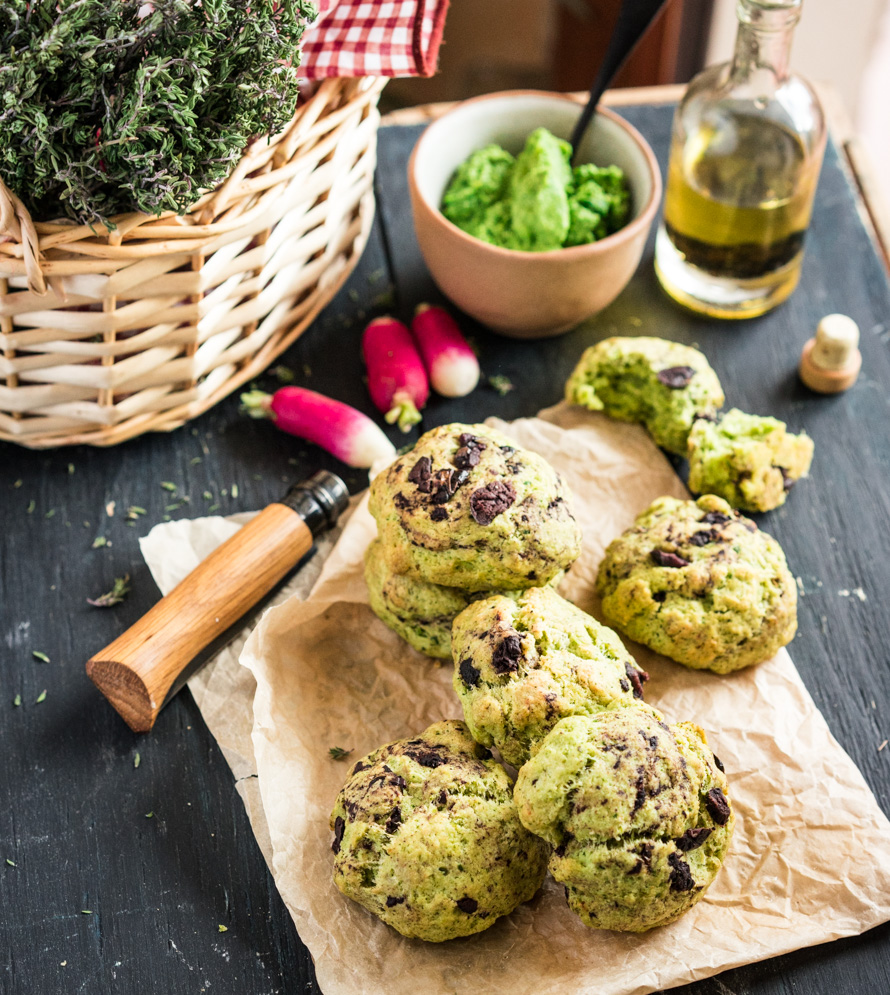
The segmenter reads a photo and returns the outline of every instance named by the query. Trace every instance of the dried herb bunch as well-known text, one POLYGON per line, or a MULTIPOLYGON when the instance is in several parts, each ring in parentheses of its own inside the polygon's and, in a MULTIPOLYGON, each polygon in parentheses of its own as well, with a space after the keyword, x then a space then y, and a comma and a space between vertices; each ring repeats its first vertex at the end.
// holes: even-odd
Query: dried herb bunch
POLYGON ((224 179, 251 140, 280 130, 294 113, 298 94, 299 44, 306 21, 316 14, 310 0, 67 0, 0 0, 0 175, 39 221, 66 216, 82 223, 101 223, 118 213, 135 210, 156 214, 168 210, 181 212, 224 179))

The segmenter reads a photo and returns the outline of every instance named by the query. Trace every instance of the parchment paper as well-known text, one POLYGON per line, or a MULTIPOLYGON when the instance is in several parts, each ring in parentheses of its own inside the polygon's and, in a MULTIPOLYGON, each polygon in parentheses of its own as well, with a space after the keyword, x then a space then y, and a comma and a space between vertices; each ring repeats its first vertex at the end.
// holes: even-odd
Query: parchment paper
MULTIPOLYGON (((361 556, 375 529, 363 500, 349 520, 306 602, 307 571, 299 573, 293 598, 267 611, 244 647, 239 669, 233 647, 189 683, 234 772, 239 783, 257 838, 302 939, 314 956, 319 983, 326 995, 445 995, 470 989, 490 995, 640 995, 715 974, 725 969, 862 931, 890 919, 890 825, 854 764, 835 741, 785 651, 755 668, 724 677, 686 669, 630 643, 630 649, 651 675, 645 696, 672 720, 693 720, 706 729, 711 745, 726 767, 738 822, 727 863, 702 902, 675 924, 640 936, 587 929, 567 908, 561 889, 549 880, 537 898, 475 937, 437 945, 404 939, 337 892, 331 881, 329 814, 350 762, 386 741, 418 733, 431 722, 461 715, 451 684, 451 669, 415 652, 376 619, 369 608, 361 572, 361 556), (354 750, 349 760, 339 764, 327 756, 332 745, 354 750)), ((565 596, 597 615, 592 583, 604 548, 651 500, 664 494, 687 496, 682 484, 643 430, 561 405, 534 418, 499 426, 524 446, 544 454, 571 484, 584 535, 584 551, 560 588, 565 596)), ((143 542, 143 552, 163 591, 168 589, 238 524, 206 519, 157 526, 143 542)))

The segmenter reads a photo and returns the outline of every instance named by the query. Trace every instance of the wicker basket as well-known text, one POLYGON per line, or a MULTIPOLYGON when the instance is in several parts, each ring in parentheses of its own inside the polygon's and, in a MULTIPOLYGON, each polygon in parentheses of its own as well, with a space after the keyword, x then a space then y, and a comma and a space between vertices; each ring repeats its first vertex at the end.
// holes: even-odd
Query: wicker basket
POLYGON ((339 288, 357 262, 369 233, 374 213, 373 182, 381 79, 325 80, 300 108, 287 129, 269 141, 255 141, 224 184, 198 201, 184 216, 119 215, 112 231, 65 223, 33 223, 22 203, 0 182, 0 278, 0 438, 36 448, 83 443, 111 445, 150 430, 170 430, 198 415, 256 375, 296 339, 339 288))

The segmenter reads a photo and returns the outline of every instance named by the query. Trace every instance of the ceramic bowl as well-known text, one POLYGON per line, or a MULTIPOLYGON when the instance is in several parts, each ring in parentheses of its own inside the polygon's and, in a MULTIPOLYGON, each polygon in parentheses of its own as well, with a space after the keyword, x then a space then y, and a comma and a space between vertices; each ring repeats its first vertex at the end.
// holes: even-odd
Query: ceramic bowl
POLYGON ((544 252, 526 252, 499 248, 468 235, 445 218, 439 209, 443 194, 456 168, 474 151, 494 141, 516 155, 531 131, 542 125, 558 136, 568 139, 581 109, 577 101, 566 95, 533 91, 507 91, 466 100, 426 128, 410 157, 408 173, 415 228, 423 257, 437 285, 458 307, 499 333, 516 338, 536 338, 558 335, 610 304, 627 284, 636 269, 660 201, 662 186, 660 172, 653 152, 639 132, 614 112, 600 108, 587 130, 576 161, 619 166, 625 172, 632 194, 632 217, 626 226, 596 243, 544 252))

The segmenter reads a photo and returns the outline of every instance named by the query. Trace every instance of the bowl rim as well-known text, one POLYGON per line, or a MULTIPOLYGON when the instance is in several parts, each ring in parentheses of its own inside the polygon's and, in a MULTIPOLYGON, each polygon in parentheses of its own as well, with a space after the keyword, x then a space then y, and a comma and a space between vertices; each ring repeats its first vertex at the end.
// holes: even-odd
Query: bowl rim
POLYGON ((484 94, 461 101, 430 123, 416 142, 408 162, 409 187, 423 204, 449 231, 470 245, 481 247, 505 259, 548 260, 558 258, 577 259, 585 255, 600 255, 619 244, 630 240, 649 229, 660 204, 662 193, 661 171, 653 150, 641 133, 623 117, 608 108, 598 105, 595 113, 612 121, 628 135, 642 153, 652 180, 650 195, 643 208, 635 218, 619 230, 599 240, 581 245, 541 251, 510 249, 494 245, 469 234, 447 219, 438 206, 432 204, 421 190, 416 178, 416 160, 421 146, 439 122, 462 111, 466 106, 492 100, 525 96, 541 97, 581 105, 583 101, 569 93, 530 89, 514 89, 484 94))

